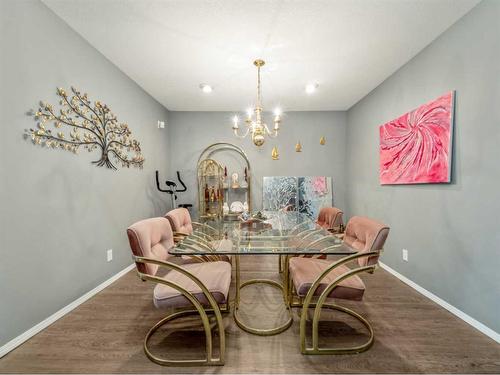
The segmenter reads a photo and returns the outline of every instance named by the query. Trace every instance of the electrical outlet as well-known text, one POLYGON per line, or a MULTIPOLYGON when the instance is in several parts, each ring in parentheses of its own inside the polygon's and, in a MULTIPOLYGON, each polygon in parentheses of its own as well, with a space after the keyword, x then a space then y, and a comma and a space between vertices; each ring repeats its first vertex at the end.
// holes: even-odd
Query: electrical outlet
POLYGON ((165 128, 165 122, 163 121, 158 120, 158 128, 161 129, 165 128))
POLYGON ((112 249, 108 249, 107 252, 107 262, 108 262, 112 261, 113 257, 113 251, 112 249))
POLYGON ((408 250, 406 249, 402 249, 402 257, 404 261, 408 262, 408 250))

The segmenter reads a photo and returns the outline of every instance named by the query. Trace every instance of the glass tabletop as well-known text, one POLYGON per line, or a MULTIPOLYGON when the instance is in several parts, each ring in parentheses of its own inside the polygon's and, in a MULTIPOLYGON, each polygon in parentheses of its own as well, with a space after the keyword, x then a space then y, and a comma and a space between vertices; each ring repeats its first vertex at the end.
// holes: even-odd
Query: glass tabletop
POLYGON ((168 252, 174 255, 205 255, 209 254, 246 255, 271 254, 292 255, 307 254, 311 255, 318 254, 347 255, 353 254, 357 251, 342 243, 341 239, 320 227, 306 215, 298 212, 278 212, 264 211, 261 218, 251 218, 247 221, 231 220, 233 221, 217 220, 206 221, 200 225, 194 225, 193 233, 185 237, 168 252))

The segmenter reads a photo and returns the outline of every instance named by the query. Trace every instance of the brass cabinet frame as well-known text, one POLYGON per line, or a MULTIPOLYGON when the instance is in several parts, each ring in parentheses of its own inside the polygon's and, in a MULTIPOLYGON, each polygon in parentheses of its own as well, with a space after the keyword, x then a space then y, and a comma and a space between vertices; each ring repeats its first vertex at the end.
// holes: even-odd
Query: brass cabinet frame
POLYGON ((222 179, 223 181, 223 169, 220 163, 213 159, 207 158, 198 162, 197 167, 198 200, 198 210, 200 218, 223 218, 223 199, 221 200, 220 193, 223 188, 222 179), (207 181, 212 181, 210 184, 213 192, 215 196, 213 201, 205 195, 208 191, 203 190, 210 183, 207 181), (211 185, 215 182, 215 185, 211 185))
MULTIPOLYGON (((176 366, 222 365, 224 365, 225 347, 225 335, 224 326, 222 320, 221 309, 210 292, 202 282, 197 277, 178 265, 169 262, 157 260, 145 257, 133 256, 134 262, 145 264, 155 264, 161 267, 176 271, 187 277, 195 283, 202 291, 210 306, 210 309, 205 309, 195 296, 190 292, 177 284, 159 277, 150 275, 137 271, 140 279, 144 281, 151 281, 160 284, 166 285, 176 290, 191 302, 195 309, 187 309, 173 313, 163 318, 149 330, 144 340, 144 350, 147 357, 154 362, 161 365, 176 366), (170 321, 188 315, 199 314, 204 328, 206 349, 205 358, 190 360, 178 360, 166 359, 155 356, 150 350, 148 346, 148 341, 159 328, 170 321), (213 354, 212 331, 207 313, 213 313, 215 317, 217 326, 219 333, 219 357, 214 359, 213 354)), ((229 305, 227 300, 223 310, 225 312, 229 311, 229 305)))
POLYGON ((236 145, 231 143, 223 142, 217 142, 206 147, 201 153, 199 157, 197 163, 197 167, 200 163, 200 162, 206 159, 212 158, 213 155, 224 150, 236 152, 238 154, 239 154, 244 161, 246 165, 248 174, 247 178, 247 182, 248 186, 247 189, 247 193, 248 211, 252 212, 251 182, 252 176, 251 167, 249 159, 243 149, 236 145))

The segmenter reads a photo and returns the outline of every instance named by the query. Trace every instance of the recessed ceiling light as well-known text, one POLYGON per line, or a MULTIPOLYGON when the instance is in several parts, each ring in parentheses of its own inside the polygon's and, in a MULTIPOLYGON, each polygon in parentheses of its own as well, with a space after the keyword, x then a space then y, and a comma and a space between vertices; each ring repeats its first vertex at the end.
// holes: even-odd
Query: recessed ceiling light
POLYGON ((205 93, 210 93, 214 90, 213 89, 210 85, 206 84, 200 84, 200 86, 199 86, 201 90, 205 93))
POLYGON ((319 85, 316 83, 310 83, 312 84, 307 84, 305 87, 305 92, 308 94, 313 94, 317 89, 319 85))

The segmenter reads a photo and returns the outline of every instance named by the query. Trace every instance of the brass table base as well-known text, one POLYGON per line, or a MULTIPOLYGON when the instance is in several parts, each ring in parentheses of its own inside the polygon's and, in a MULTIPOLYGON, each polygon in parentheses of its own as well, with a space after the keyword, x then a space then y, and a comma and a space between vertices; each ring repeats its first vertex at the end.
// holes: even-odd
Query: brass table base
POLYGON ((261 336, 269 336, 281 333, 288 329, 293 324, 292 312, 288 303, 286 294, 287 288, 286 289, 287 282, 286 277, 283 284, 273 280, 265 279, 255 279, 247 280, 242 283, 240 281, 240 271, 239 256, 235 256, 236 280, 236 298, 235 298, 233 315, 236 323, 241 329, 249 333, 261 336), (288 311, 289 317, 282 325, 268 329, 263 329, 251 327, 244 323, 243 323, 238 314, 240 299, 240 290, 244 287, 253 284, 266 284, 282 290, 284 302, 288 311))

